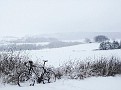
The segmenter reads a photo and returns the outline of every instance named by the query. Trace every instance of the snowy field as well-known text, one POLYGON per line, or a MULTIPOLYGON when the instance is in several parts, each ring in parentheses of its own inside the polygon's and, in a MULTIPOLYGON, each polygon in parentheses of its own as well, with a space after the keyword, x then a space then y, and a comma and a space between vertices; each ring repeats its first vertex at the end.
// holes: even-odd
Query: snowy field
POLYGON ((115 56, 119 58, 121 58, 121 49, 109 50, 97 50, 99 47, 99 43, 90 43, 88 44, 83 44, 72 46, 65 47, 59 48, 46 49, 40 50, 35 50, 27 51, 28 54, 32 59, 34 61, 38 60, 40 62, 43 60, 47 60, 49 61, 48 64, 53 66, 58 67, 60 65, 61 65, 66 62, 71 60, 72 61, 80 60, 83 61, 92 61, 100 59, 101 57, 105 57, 110 58, 111 56, 115 56))
POLYGON ((121 82, 121 76, 117 76, 115 77, 100 77, 96 78, 96 77, 84 79, 85 80, 72 80, 66 79, 58 80, 54 83, 44 84, 37 84, 34 86, 26 87, 10 86, 6 85, 8 86, 2 86, 1 85, 0 90, 121 90, 121 84, 120 86, 121 82))
MULTIPOLYGON (((99 46, 99 44, 97 43, 90 43, 88 44, 84 44, 72 46, 60 48, 44 49, 40 50, 36 50, 26 51, 26 52, 30 58, 32 58, 33 61, 36 61, 41 62, 42 60, 46 60, 50 61, 46 64, 56 67, 59 67, 57 66, 61 65, 66 62, 71 60, 72 61, 80 60, 83 61, 92 61, 100 59, 101 57, 105 57, 110 58, 110 56, 115 56, 119 58, 121 58, 121 51, 120 49, 114 50, 97 50, 99 46)), ((35 86, 27 87, 21 87, 9 85, 4 85, 0 84, 0 90, 34 90, 121 90, 121 76, 117 76, 113 77, 97 77, 87 78, 83 80, 75 80, 65 79, 57 80, 56 82, 47 84, 35 84, 35 86)))

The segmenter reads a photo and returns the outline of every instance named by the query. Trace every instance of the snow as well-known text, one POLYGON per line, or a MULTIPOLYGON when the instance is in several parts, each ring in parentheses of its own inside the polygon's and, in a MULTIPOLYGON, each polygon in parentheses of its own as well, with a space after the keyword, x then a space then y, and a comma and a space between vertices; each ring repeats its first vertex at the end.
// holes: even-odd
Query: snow
MULTIPOLYGON (((111 50, 97 50, 99 46, 99 43, 91 43, 87 44, 82 44, 73 46, 58 48, 47 49, 37 50, 31 50, 27 51, 27 52, 30 57, 34 61, 38 60, 38 62, 40 62, 45 59, 49 61, 48 64, 48 65, 52 65, 56 67, 57 67, 65 62, 69 61, 69 60, 73 61, 77 60, 88 61, 97 60, 103 56, 104 57, 117 56, 115 57, 121 58, 121 49, 111 50)), ((20 87, 16 85, 12 85, 4 84, 6 85, 0 84, 0 90, 28 90, 26 89, 31 90, 55 90, 53 89, 58 90, 121 90, 121 85, 120 87, 121 80, 121 76, 117 76, 115 77, 95 77, 87 78, 83 80, 75 80, 65 79, 57 80, 57 81, 53 83, 41 84, 35 84, 35 86, 25 87, 20 87)), ((23 52, 24 54, 26 53, 24 52, 23 52)))
POLYGON ((86 44, 82 44, 73 46, 64 47, 60 48, 47 49, 39 50, 35 50, 27 51, 27 52, 34 62, 35 61, 38 59, 38 61, 47 60, 49 61, 48 64, 53 66, 58 67, 60 65, 61 65, 66 62, 71 60, 72 61, 80 60, 83 61, 91 61, 98 60, 102 57, 105 57, 110 58, 111 56, 115 56, 119 58, 121 58, 120 52, 121 54, 121 49, 109 50, 97 50, 99 46, 99 43, 90 43, 86 44))
POLYGON ((9 90, 7 89, 12 90, 121 90, 121 85, 120 87, 121 80, 121 76, 118 76, 114 77, 97 77, 89 78, 82 80, 73 80, 65 79, 57 80, 57 81, 53 83, 43 84, 37 84, 34 86, 27 87, 11 86, 7 85, 3 86, 0 87, 0 90, 9 90))

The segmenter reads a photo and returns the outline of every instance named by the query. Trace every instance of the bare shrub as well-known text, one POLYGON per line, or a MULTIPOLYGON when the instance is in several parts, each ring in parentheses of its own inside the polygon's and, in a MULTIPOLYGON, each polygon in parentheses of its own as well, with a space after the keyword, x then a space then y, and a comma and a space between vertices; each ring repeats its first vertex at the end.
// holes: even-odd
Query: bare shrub
POLYGON ((3 83, 14 83, 15 85, 17 77, 17 76, 20 71, 21 73, 21 71, 26 69, 25 65, 24 67, 24 62, 29 60, 29 58, 25 55, 20 55, 19 51, 18 53, 16 52, 4 52, 0 54, 0 78, 4 79, 3 80, 3 83))
MULTIPOLYGON (((55 73, 56 74, 56 78, 61 79, 61 78, 78 79, 83 79, 89 77, 96 76, 94 77, 103 76, 115 76, 117 74, 121 74, 121 61, 117 58, 113 56, 110 58, 106 58, 104 57, 94 61, 90 62, 74 61, 69 61, 64 64, 61 66, 57 68, 51 67, 55 73)), ((2 81, 2 83, 15 84, 13 85, 17 84, 18 77, 19 73, 28 69, 24 64, 26 62, 30 60, 30 58, 25 55, 20 55, 20 52, 5 52, 0 54, 0 78, 2 81)), ((43 64, 40 64, 37 62, 33 64, 37 66, 41 66, 43 64)), ((40 69, 36 68, 36 72, 39 72, 40 69)), ((47 68, 49 68, 48 66, 47 68)))
POLYGON ((66 76, 67 78, 74 79, 83 79, 88 77, 97 76, 95 77, 100 76, 115 76, 117 74, 121 74, 121 63, 118 58, 112 56, 110 59, 106 58, 102 58, 99 60, 91 62, 87 62, 75 61, 74 62, 70 61, 66 63, 62 66, 58 68, 58 72, 61 73, 61 77, 65 77, 66 76))

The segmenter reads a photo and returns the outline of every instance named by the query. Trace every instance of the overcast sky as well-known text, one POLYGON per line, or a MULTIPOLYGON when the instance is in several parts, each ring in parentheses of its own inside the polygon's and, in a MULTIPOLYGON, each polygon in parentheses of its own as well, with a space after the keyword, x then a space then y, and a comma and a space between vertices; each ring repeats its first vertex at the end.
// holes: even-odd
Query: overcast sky
POLYGON ((11 35, 16 36, 38 34, 49 33, 68 32, 121 32, 121 0, 0 0, 0 35, 2 36, 6 36, 11 35))

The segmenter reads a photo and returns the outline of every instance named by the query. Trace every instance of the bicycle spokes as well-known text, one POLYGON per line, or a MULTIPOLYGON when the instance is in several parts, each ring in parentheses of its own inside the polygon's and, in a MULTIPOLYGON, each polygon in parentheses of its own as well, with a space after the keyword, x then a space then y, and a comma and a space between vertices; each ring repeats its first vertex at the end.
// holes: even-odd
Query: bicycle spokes
POLYGON ((24 72, 19 75, 18 85, 23 87, 24 86, 33 86, 35 82, 35 78, 34 80, 33 75, 31 75, 27 72, 24 72))

